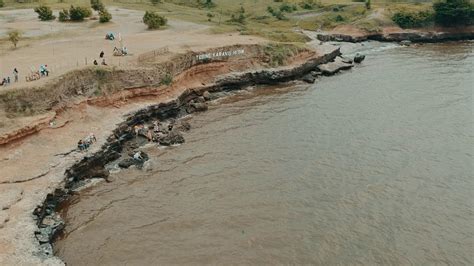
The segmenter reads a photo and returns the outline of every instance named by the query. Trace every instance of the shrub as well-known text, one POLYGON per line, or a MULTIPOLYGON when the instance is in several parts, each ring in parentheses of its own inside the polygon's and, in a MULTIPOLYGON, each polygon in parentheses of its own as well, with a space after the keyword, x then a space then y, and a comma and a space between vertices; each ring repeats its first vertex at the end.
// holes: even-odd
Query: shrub
POLYGON ((344 21, 344 17, 340 15, 337 15, 335 19, 336 22, 340 22, 344 21))
POLYGON ((90 17, 92 14, 92 12, 90 8, 86 7, 75 7, 71 5, 70 9, 69 10, 69 17, 71 21, 82 21, 85 19, 83 18, 90 17))
POLYGON ((4 3, 3 0, 0 0, 0 8, 4 7, 4 3))
POLYGON ((150 0, 153 5, 156 5, 160 3, 162 1, 160 0, 150 0))
POLYGON ((365 5, 367 10, 370 10, 371 8, 371 0, 366 0, 365 5))
POLYGON ((202 5, 203 7, 208 8, 213 8, 217 5, 211 0, 205 0, 205 1, 202 5))
POLYGON ((161 16, 153 11, 146 11, 146 12, 143 18, 143 22, 148 26, 148 29, 157 29, 161 27, 162 26, 166 25, 167 21, 167 19, 166 18, 161 16))
POLYGON ((18 43, 21 37, 21 33, 17 30, 13 30, 13 31, 8 32, 8 38, 10 42, 14 45, 14 49, 15 48, 17 47, 17 43, 18 43))
POLYGON ((426 26, 432 23, 434 19, 434 15, 433 12, 428 11, 412 12, 398 11, 400 12, 396 12, 392 17, 392 20, 398 25, 402 28, 414 28, 426 26))
POLYGON ((69 11, 66 9, 62 9, 64 10, 59 11, 59 15, 58 19, 59 21, 64 22, 70 20, 69 11))
POLYGON ((160 83, 163 85, 171 85, 173 81, 173 77, 170 73, 166 73, 164 77, 162 79, 160 83))
POLYGON ((446 1, 434 3, 433 7, 435 12, 435 23, 445 26, 466 25, 472 24, 474 20, 474 5, 468 0, 446 0, 446 1))
POLYGON ((112 18, 112 16, 105 8, 99 11, 99 21, 100 23, 104 23, 109 22, 112 18))
POLYGON ((207 13, 206 16, 208 17, 208 21, 211 22, 213 17, 215 16, 211 13, 207 13))
POLYGON ((54 20, 55 18, 55 17, 52 12, 51 8, 47 6, 42 5, 33 9, 37 14, 38 12, 38 17, 41 21, 45 21, 54 20))
POLYGON ((278 10, 274 10, 270 5, 269 7, 268 5, 267 10, 270 14, 279 20, 285 20, 287 19, 282 11, 278 10))
POLYGON ((99 0, 90 0, 90 3, 93 10, 97 11, 101 11, 105 9, 105 7, 103 3, 99 0))
POLYGON ((264 52, 266 56, 269 60, 269 64, 272 66, 279 66, 283 65, 288 58, 298 53, 299 49, 298 47, 294 46, 290 46, 282 44, 269 44, 264 47, 264 52))
POLYGON ((285 12, 290 13, 294 11, 296 9, 293 9, 297 6, 292 6, 287 3, 283 3, 279 8, 279 9, 281 12, 285 12))
POLYGON ((231 17, 230 21, 233 22, 241 24, 245 24, 245 20, 246 18, 245 14, 245 10, 242 5, 239 10, 237 14, 232 14, 231 17))
POLYGON ((317 1, 313 0, 305 0, 299 3, 299 4, 301 8, 309 10, 313 9, 322 5, 317 1))

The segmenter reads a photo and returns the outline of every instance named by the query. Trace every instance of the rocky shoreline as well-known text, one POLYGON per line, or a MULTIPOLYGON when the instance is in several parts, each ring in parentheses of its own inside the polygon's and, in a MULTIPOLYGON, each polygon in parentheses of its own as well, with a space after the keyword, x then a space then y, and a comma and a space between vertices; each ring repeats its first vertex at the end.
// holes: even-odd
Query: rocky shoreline
MULTIPOLYGON (((335 49, 320 57, 313 58, 305 63, 295 66, 228 74, 217 79, 213 84, 185 90, 180 96, 171 101, 150 106, 128 115, 123 122, 119 124, 99 150, 93 154, 84 158, 65 171, 65 181, 63 187, 55 189, 53 193, 48 194, 42 205, 38 206, 34 211, 38 228, 35 233, 36 238, 40 244, 39 256, 45 258, 53 256, 52 244, 64 229, 65 225, 59 214, 60 209, 78 190, 86 185, 90 179, 101 178, 108 181, 109 173, 106 165, 113 164, 118 164, 125 168, 138 163, 131 158, 134 153, 138 152, 141 145, 148 143, 146 132, 135 132, 134 127, 138 125, 145 125, 146 129, 155 120, 171 125, 172 129, 163 131, 161 138, 153 136, 153 141, 158 142, 158 145, 167 145, 185 142, 179 131, 189 130, 189 126, 182 122, 181 118, 193 113, 207 110, 207 103, 211 100, 218 98, 223 92, 236 91, 254 85, 275 84, 299 79, 313 84, 315 78, 320 75, 333 75, 341 70, 348 69, 353 66, 352 60, 342 59, 339 49, 335 49)), ((144 154, 143 162, 148 157, 144 154)))
POLYGON ((414 31, 410 32, 381 33, 369 33, 361 35, 355 35, 339 33, 323 33, 317 34, 317 39, 325 42, 329 41, 348 42, 356 43, 370 40, 384 42, 407 42, 407 41, 415 43, 433 43, 449 41, 453 41, 474 40, 474 31, 446 32, 438 32, 432 31, 422 32, 414 31))

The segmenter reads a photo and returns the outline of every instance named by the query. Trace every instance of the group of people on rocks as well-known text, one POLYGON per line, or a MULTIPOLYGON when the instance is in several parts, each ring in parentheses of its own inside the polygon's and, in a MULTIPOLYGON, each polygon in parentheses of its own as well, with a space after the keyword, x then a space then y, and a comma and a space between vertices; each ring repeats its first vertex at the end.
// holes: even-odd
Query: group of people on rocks
POLYGON ((172 131, 174 126, 173 123, 164 124, 157 120, 155 120, 152 124, 151 126, 146 127, 146 126, 142 124, 138 124, 133 127, 134 132, 135 136, 141 135, 146 137, 149 141, 158 141, 159 138, 167 134, 172 131))
POLYGON ((78 145, 77 145, 79 150, 82 151, 87 150, 91 145, 97 141, 97 140, 94 134, 92 133, 90 133, 87 137, 78 141, 78 145))
MULTIPOLYGON (((6 76, 8 77, 5 77, 1 80, 0 85, 1 86, 6 86, 12 83, 11 82, 10 76, 6 76)), ((19 80, 19 73, 17 69, 18 68, 14 68, 13 72, 14 82, 18 82, 19 80)))

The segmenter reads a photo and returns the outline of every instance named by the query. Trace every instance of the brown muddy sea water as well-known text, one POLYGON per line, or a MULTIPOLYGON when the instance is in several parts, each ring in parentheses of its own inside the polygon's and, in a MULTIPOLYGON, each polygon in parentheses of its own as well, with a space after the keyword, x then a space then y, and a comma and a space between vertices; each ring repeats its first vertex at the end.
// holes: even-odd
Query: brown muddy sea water
POLYGON ((208 112, 196 115, 190 121, 193 130, 185 134, 186 144, 161 150, 152 145, 145 150, 151 155, 151 165, 147 170, 129 169, 115 172, 113 183, 102 183, 83 191, 67 210, 67 235, 55 244, 55 252, 69 265, 160 265, 241 264, 264 265, 282 264, 343 265, 473 265, 474 236, 473 193, 474 186, 473 167, 473 126, 474 42, 433 44, 416 47, 398 47, 388 44, 369 43, 344 48, 350 52, 362 49, 369 55, 363 64, 344 74, 318 80, 314 85, 290 85, 273 88, 256 88, 218 101, 208 112))

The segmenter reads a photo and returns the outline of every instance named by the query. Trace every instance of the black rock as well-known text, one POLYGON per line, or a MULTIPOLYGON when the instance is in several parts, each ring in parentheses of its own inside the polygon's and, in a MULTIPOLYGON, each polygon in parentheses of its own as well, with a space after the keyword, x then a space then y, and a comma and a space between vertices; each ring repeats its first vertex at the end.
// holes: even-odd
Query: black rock
POLYGON ((211 99, 211 94, 207 91, 205 91, 202 96, 203 96, 206 101, 212 100, 211 99))
POLYGON ((90 170, 90 177, 97 178, 107 178, 110 174, 109 170, 106 169, 101 167, 97 167, 90 170))
POLYGON ((185 142, 185 140, 181 133, 176 129, 173 129, 172 131, 165 135, 158 138, 158 141, 160 145, 168 146, 171 145, 176 144, 180 144, 185 142))
POLYGON ((317 77, 322 75, 322 72, 320 71, 311 71, 310 74, 314 77, 316 78, 317 77))
POLYGON ((304 81, 308 83, 314 83, 315 81, 315 77, 313 75, 309 74, 305 75, 302 79, 304 81))
POLYGON ((175 128, 181 131, 189 131, 191 128, 191 126, 189 122, 182 120, 179 121, 175 123, 177 124, 174 125, 174 129, 175 128))
POLYGON ((208 110, 208 107, 206 103, 199 103, 191 102, 187 107, 186 109, 187 113, 202 112, 208 110))
POLYGON ((318 66, 319 70, 325 75, 333 75, 338 72, 342 70, 346 70, 352 68, 353 66, 353 64, 344 63, 341 58, 337 58, 332 62, 324 64, 318 66))
POLYGON ((47 243, 44 243, 40 245, 40 249, 41 255, 46 256, 44 257, 49 257, 53 255, 53 249, 51 244, 47 243))
POLYGON ((125 169, 130 167, 131 166, 135 164, 135 160, 132 158, 128 158, 124 159, 118 163, 118 166, 121 168, 125 168, 125 169))
POLYGON ((354 58, 354 62, 356 63, 360 63, 365 59, 365 55, 357 54, 356 55, 354 58))
POLYGON ((35 232, 35 236, 40 243, 49 243, 51 239, 52 233, 52 228, 50 227, 43 227, 45 228, 40 228, 35 232))
POLYGON ((195 104, 196 103, 204 103, 206 101, 204 97, 202 96, 199 97, 193 100, 195 104))
POLYGON ((348 64, 352 64, 353 62, 353 60, 349 58, 343 57, 341 55, 342 62, 348 64))

